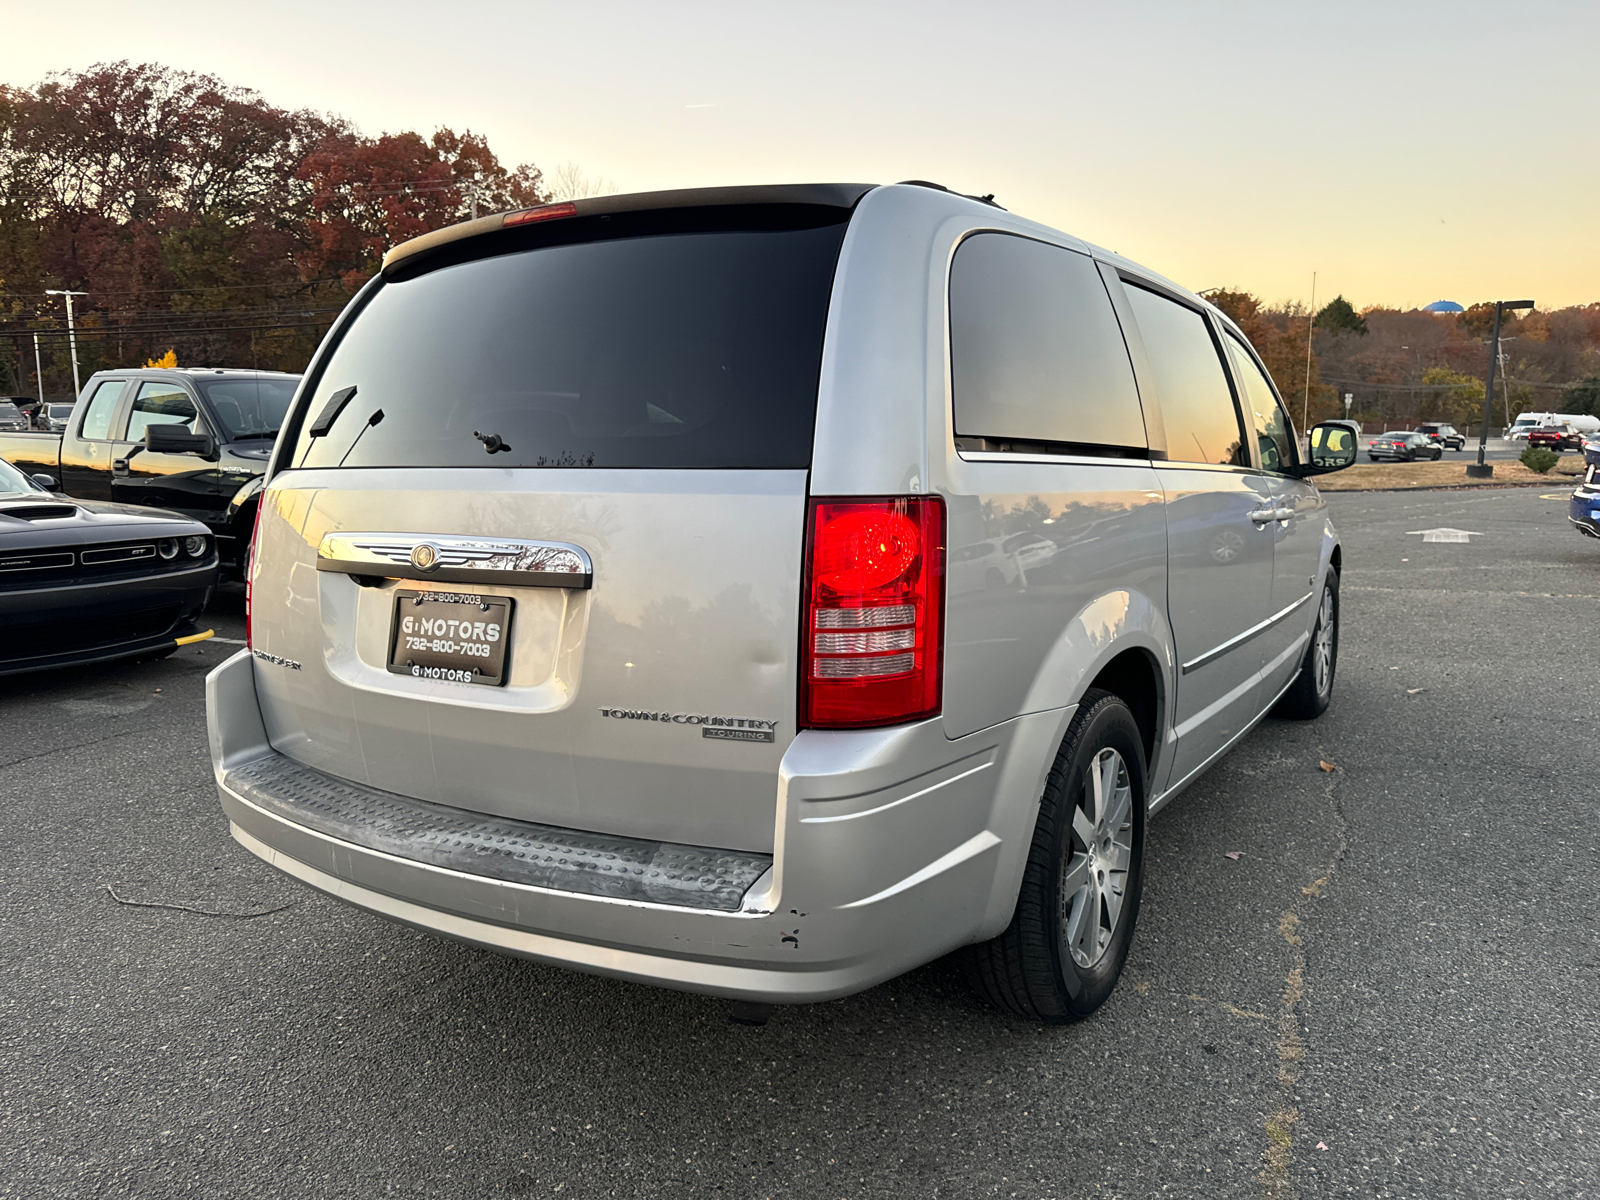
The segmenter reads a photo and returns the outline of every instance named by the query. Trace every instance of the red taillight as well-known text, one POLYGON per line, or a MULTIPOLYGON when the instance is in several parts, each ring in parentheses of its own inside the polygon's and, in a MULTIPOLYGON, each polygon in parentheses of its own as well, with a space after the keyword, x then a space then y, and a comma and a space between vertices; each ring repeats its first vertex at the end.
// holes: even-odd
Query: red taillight
POLYGON ((843 728, 888 725, 937 715, 941 707, 944 576, 944 507, 937 496, 881 499, 812 499, 809 517, 801 686, 801 725, 813 728, 843 728))
POLYGON ((246 646, 253 649, 251 610, 251 604, 256 547, 261 517, 266 502, 264 494, 258 498, 257 507, 252 527, 252 531, 244 562, 246 634, 246 646))
POLYGON ((506 214, 502 221, 502 227, 508 227, 577 215, 575 203, 565 202, 540 206, 506 214))

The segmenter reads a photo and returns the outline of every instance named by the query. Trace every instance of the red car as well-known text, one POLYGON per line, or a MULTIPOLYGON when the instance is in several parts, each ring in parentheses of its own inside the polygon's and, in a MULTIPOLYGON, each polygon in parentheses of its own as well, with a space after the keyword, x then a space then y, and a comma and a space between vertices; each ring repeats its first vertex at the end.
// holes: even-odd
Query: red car
POLYGON ((1529 447, 1539 446, 1556 451, 1569 450, 1578 451, 1583 449, 1583 436, 1566 424, 1533 429, 1528 435, 1529 447))

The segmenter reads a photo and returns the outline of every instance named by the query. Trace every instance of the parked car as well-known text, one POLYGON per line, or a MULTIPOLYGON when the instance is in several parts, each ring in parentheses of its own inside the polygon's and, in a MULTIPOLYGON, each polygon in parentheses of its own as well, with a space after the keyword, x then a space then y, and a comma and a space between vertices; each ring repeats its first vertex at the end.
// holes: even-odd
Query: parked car
POLYGON ((49 403, 37 407, 31 418, 34 428, 47 432, 58 434, 64 433, 68 425, 75 406, 69 403, 49 403))
POLYGON ((215 536, 224 569, 238 574, 254 521, 257 490, 279 426, 301 377, 277 372, 209 369, 129 369, 98 372, 88 380, 77 406, 50 405, 50 423, 64 422, 60 433, 36 432, 0 435, 0 456, 26 472, 52 476, 59 491, 76 498, 163 508, 204 522, 215 536), (156 424, 172 424, 209 438, 181 452, 142 452, 144 430, 156 424))
POLYGON ((1426 435, 1434 444, 1441 445, 1446 449, 1458 451, 1462 449, 1465 443, 1465 436, 1457 431, 1452 424, 1439 422, 1426 422, 1418 425, 1414 432, 1426 435))
POLYGON ((10 400, 0 400, 0 431, 6 431, 25 430, 29 428, 29 422, 27 416, 10 400))
POLYGON ((1526 439, 1530 447, 1540 447, 1558 452, 1583 449, 1584 439, 1581 433, 1569 425, 1561 424, 1536 428, 1526 434, 1526 439))
POLYGON ((1415 461, 1419 459, 1439 460, 1442 456, 1443 448, 1432 441, 1427 435, 1411 431, 1393 431, 1382 434, 1368 442, 1368 454, 1370 460, 1391 459, 1399 461, 1415 461))
POLYGON ((1584 450, 1585 468, 1581 481, 1572 494, 1569 507, 1569 519, 1579 533, 1591 538, 1600 538, 1600 440, 1586 445, 1584 450))
POLYGON ((218 568, 214 539, 205 525, 177 514, 113 504, 73 500, 53 493, 9 464, 0 461, 0 646, 0 675, 132 657, 163 657, 184 644, 212 636, 199 622, 215 584, 218 568))
MULTIPOLYGON (((248 646, 208 678, 210 743, 221 804, 241 845, 301 881, 389 919, 515 955, 760 1005, 848 995, 961 947, 981 994, 1031 1020, 1082 1018, 1111 993, 1135 931, 1147 821, 1270 711, 1309 720, 1330 704, 1337 658, 1340 544, 1311 477, 1356 459, 1348 428, 1317 426, 1308 463, 1273 384, 1239 329, 1214 306, 1130 261, 972 198, 913 184, 711 189, 577 200, 468 222, 395 247, 319 348, 269 465, 249 572, 248 646), (1060 548, 1041 586, 956 588, 945 550, 1008 536, 1017 514, 1036 514, 1060 548)), ((1001 556, 1043 554, 1027 539, 1001 556)))
POLYGON ((1020 578, 1019 565, 1015 559, 1003 551, 1002 546, 1007 539, 994 536, 972 544, 951 547, 947 553, 947 574, 951 593, 1006 587, 1015 584, 1020 578))

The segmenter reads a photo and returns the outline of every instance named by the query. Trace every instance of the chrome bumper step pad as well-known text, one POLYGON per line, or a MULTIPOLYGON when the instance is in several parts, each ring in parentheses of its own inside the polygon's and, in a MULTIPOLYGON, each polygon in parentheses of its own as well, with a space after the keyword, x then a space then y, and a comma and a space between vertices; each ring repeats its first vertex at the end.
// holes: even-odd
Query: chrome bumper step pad
POLYGON ((591 833, 491 816, 408 798, 330 776, 274 752, 231 769, 224 776, 224 785, 253 804, 291 822, 360 847, 467 874, 584 895, 649 902, 701 910, 736 911, 749 887, 772 866, 772 856, 591 833))

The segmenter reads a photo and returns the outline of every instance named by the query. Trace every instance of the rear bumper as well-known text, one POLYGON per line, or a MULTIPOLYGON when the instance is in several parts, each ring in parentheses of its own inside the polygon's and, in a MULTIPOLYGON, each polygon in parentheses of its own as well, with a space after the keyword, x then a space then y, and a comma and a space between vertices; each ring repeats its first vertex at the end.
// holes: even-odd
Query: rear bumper
POLYGON ((330 896, 405 925, 487 948, 594 973, 695 992, 772 1003, 819 1001, 856 992, 1002 929, 1010 917, 1045 774, 1070 710, 1034 714, 951 742, 937 720, 894 729, 801 734, 785 755, 774 798, 777 826, 772 868, 749 885, 737 909, 711 910, 617 895, 592 895, 475 873, 401 845, 360 845, 293 818, 291 808, 240 785, 245 765, 279 757, 268 744, 254 690, 253 661, 246 650, 207 677, 211 749, 220 798, 236 841, 266 862, 330 896))
POLYGON ((1572 495, 1569 507, 1569 519, 1579 533, 1592 538, 1600 538, 1600 491, 1580 486, 1572 495))

